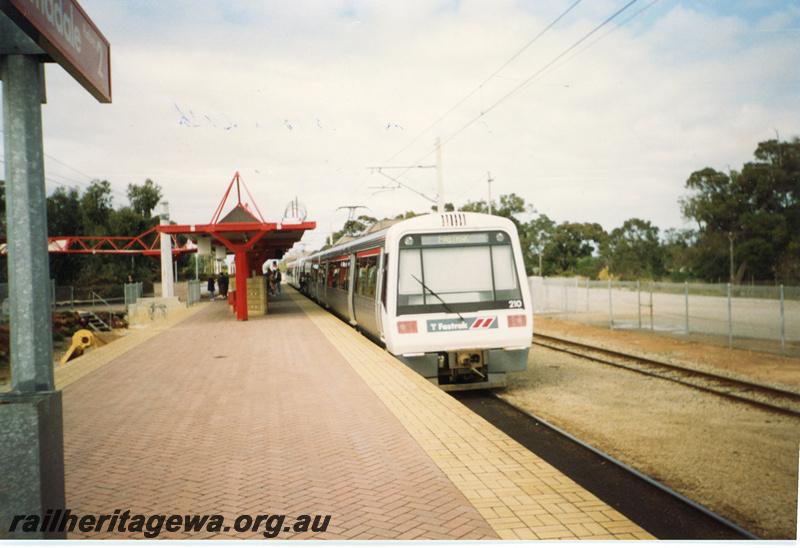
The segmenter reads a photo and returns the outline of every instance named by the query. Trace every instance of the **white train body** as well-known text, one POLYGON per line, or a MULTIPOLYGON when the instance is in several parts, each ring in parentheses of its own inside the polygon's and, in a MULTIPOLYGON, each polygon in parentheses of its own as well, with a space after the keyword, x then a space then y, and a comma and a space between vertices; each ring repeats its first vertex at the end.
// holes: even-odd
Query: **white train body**
POLYGON ((322 251, 287 265, 287 279, 290 284, 352 324, 418 373, 447 390, 503 386, 506 372, 525 370, 533 329, 532 304, 516 228, 509 219, 481 214, 457 212, 425 215, 397 222, 388 227, 322 251))

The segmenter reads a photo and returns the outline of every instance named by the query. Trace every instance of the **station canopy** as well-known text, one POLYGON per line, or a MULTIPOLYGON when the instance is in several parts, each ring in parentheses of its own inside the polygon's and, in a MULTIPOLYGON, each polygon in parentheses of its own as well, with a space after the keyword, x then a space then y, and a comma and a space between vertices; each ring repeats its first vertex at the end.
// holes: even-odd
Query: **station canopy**
POLYGON ((250 198, 252 206, 242 202, 241 188, 244 184, 236 173, 210 223, 206 224, 178 225, 174 224, 158 226, 159 232, 184 236, 196 243, 200 254, 214 253, 217 257, 222 258, 228 253, 235 254, 237 274, 243 266, 247 277, 260 273, 261 266, 268 260, 281 258, 295 243, 300 241, 305 231, 316 229, 316 223, 305 221, 299 207, 286 209, 290 213, 279 222, 266 222, 245 186, 245 190, 250 198), (235 184, 239 201, 223 218, 222 211, 235 184))

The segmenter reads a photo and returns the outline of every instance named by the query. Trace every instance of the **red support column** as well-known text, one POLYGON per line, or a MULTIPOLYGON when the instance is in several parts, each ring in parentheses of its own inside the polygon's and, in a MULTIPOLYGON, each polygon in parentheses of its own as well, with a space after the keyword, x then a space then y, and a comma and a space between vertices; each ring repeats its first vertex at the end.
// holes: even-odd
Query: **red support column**
POLYGON ((249 263, 246 251, 235 251, 236 281, 236 312, 238 320, 248 320, 247 290, 247 280, 249 277, 249 263))

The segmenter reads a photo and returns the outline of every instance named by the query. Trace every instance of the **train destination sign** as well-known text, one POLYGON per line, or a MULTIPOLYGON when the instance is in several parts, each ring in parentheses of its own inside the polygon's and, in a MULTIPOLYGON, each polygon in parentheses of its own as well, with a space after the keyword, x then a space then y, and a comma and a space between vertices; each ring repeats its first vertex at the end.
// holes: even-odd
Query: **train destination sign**
POLYGON ((58 63, 101 103, 111 103, 110 44, 100 32, 75 0, 0 0, 0 10, 43 49, 54 61, 58 63))

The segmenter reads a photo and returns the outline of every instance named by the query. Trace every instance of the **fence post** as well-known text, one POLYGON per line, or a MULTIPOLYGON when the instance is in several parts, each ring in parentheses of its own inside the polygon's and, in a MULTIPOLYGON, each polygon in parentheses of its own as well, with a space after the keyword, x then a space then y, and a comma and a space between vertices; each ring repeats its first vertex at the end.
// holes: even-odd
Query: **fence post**
POLYGON ((685 282, 685 314, 686 336, 686 343, 690 342, 690 335, 689 312, 689 287, 688 282, 685 282))
POLYGON ((650 312, 651 332, 654 332, 654 312, 653 289, 653 282, 651 281, 649 282, 650 292, 650 302, 649 304, 650 312))
POLYGON ((546 317, 550 317, 549 308, 549 285, 546 278, 543 277, 543 286, 545 299, 545 307, 546 317))
POLYGON ((731 293, 731 285, 729 282, 727 285, 728 316, 728 320, 729 348, 732 348, 732 342, 733 338, 732 331, 732 316, 731 293))
POLYGON ((784 358, 786 356, 785 343, 785 324, 784 301, 784 287, 782 283, 780 286, 780 301, 781 323, 781 353, 784 358))
POLYGON ((587 277, 586 284, 586 324, 589 325, 590 321, 590 307, 589 303, 590 295, 590 290, 589 292, 590 284, 589 280, 587 277))
POLYGON ((637 297, 638 319, 638 330, 642 331, 641 330, 642 328, 641 309, 641 298, 640 285, 640 281, 637 280, 637 297))

